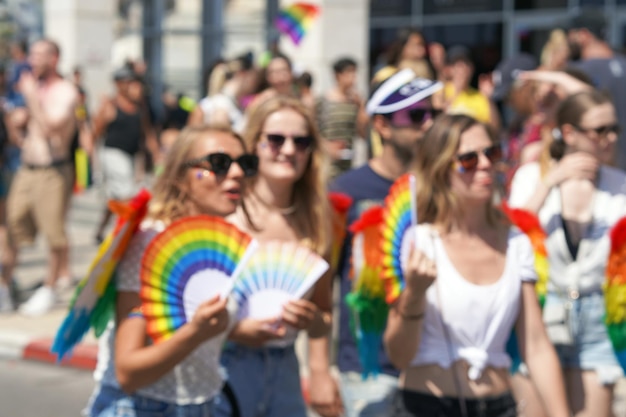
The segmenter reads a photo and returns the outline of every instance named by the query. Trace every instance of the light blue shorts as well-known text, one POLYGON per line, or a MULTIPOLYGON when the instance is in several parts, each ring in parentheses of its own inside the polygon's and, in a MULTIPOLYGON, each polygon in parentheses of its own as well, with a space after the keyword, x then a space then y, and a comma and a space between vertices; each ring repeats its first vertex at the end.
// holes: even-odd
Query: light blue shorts
POLYGON ((118 388, 106 385, 98 387, 83 415, 90 417, 213 417, 212 411, 213 403, 212 401, 200 404, 178 405, 153 399, 138 395, 128 395, 118 388))
POLYGON ((360 374, 355 372, 346 372, 340 374, 341 380, 341 394, 344 406, 346 417, 386 417, 390 415, 392 408, 393 399, 398 387, 398 378, 394 376, 383 374, 373 377, 371 376, 364 380, 360 374))
POLYGON ((576 300, 570 300, 562 298, 550 292, 546 299, 546 306, 551 304, 571 302, 572 306, 569 315, 569 323, 573 340, 573 345, 555 345, 556 350, 563 368, 568 368, 586 370, 592 370, 596 372, 601 383, 607 385, 615 384, 624 374, 617 360, 604 323, 605 310, 603 293, 598 292, 582 295, 576 300))
MULTIPOLYGON (((242 417, 308 417, 301 387, 298 360, 293 345, 283 348, 264 348, 254 349, 230 343, 223 351, 221 361, 227 375, 227 380, 237 400, 242 417)), ((232 417, 232 408, 228 399, 222 392, 215 400, 214 417, 232 417)))

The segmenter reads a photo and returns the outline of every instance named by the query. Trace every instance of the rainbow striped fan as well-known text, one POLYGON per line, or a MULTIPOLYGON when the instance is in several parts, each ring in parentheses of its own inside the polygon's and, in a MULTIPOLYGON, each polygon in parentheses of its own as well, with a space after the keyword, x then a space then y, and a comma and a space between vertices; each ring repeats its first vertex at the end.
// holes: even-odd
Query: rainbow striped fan
POLYGON ((329 268, 329 264, 321 257, 304 246, 289 242, 270 241, 261 245, 251 258, 235 281, 232 294, 239 307, 239 318, 252 318, 261 319, 281 316, 283 305, 288 301, 303 297, 306 293, 329 268))
POLYGON ((626 217, 622 217, 612 229, 610 234, 611 240, 611 249, 606 270, 606 278, 603 288, 605 300, 605 307, 606 311, 605 322, 608 334, 612 344, 617 359, 623 370, 626 370, 626 217))
POLYGON ((387 303, 391 304, 398 298, 405 285, 402 270, 402 265, 408 258, 410 247, 415 241, 415 233, 408 234, 407 231, 417 225, 416 190, 415 176, 407 174, 398 179, 392 186, 384 203, 383 222, 381 226, 382 240, 382 276, 385 283, 386 299, 387 303))
POLYGON ((220 218, 201 215, 182 219, 173 223, 155 238, 147 248, 142 260, 140 297, 142 301, 142 312, 147 321, 147 333, 156 342, 166 340, 191 318, 200 304, 218 294, 223 297, 228 295, 237 276, 256 249, 256 241, 233 225, 220 218))

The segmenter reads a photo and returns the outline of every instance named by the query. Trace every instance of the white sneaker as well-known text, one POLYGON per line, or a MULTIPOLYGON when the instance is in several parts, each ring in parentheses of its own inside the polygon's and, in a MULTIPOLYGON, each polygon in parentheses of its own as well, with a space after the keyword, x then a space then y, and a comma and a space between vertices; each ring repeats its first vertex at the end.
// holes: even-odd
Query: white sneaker
POLYGON ((56 299, 54 291, 52 288, 44 285, 37 290, 36 291, 27 302, 20 306, 19 311, 23 314, 29 316, 40 316, 45 314, 52 309, 55 303, 56 299))
POLYGON ((8 313, 13 311, 14 309, 13 301, 12 301, 10 289, 5 284, 0 284, 0 313, 8 313))

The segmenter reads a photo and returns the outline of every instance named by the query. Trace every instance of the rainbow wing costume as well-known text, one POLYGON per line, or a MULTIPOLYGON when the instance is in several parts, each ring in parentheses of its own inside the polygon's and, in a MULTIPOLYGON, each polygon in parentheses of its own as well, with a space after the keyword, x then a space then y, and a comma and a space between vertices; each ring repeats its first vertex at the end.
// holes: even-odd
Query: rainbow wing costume
POLYGON ((141 190, 129 203, 125 204, 113 201, 109 202, 109 208, 119 217, 113 231, 100 246, 96 257, 93 261, 87 275, 79 284, 70 305, 68 314, 58 330, 52 346, 51 351, 57 354, 59 360, 70 353, 76 344, 80 341, 92 326, 96 336, 100 336, 106 327, 114 312, 116 291, 113 277, 118 263, 122 258, 132 237, 138 228, 147 211, 148 203, 151 197, 150 193, 146 190, 141 190))
POLYGON ((609 337, 612 343, 616 356, 621 367, 626 371, 626 217, 622 217, 616 224, 611 231, 610 235, 611 239, 611 249, 606 270, 606 280, 603 286, 606 313, 605 320, 609 337))
POLYGON ((402 263, 407 258, 410 246, 415 237, 406 233, 417 224, 416 191, 415 177, 410 174, 406 174, 394 182, 385 200, 383 212, 383 220, 381 225, 382 273, 387 295, 386 299, 389 304, 395 302, 404 288, 405 284, 402 269, 402 263))
POLYGON ((370 375, 377 375, 380 371, 378 355, 389 309, 386 299, 385 285, 381 277, 382 272, 380 243, 381 239, 381 225, 383 221, 383 207, 373 207, 363 213, 361 217, 349 227, 353 234, 352 245, 352 291, 347 295, 345 300, 352 313, 350 317, 350 326, 356 341, 362 368, 362 375, 365 379, 370 375))
MULTIPOLYGON (((502 210, 507 216, 510 222, 522 231, 529 238, 534 251, 535 259, 535 269, 537 273, 537 281, 535 286, 541 308, 544 305, 547 292, 547 286, 549 278, 549 266, 547 256, 547 251, 545 245, 546 234, 541 225, 539 219, 535 214, 523 209, 511 208, 506 204, 502 204, 502 210)), ((515 331, 512 331, 511 335, 507 343, 507 351, 512 360, 511 373, 516 372, 521 362, 521 356, 515 331)))
POLYGON ((346 237, 347 221, 348 212, 354 200, 346 194, 335 192, 329 192, 329 199, 333 210, 332 229, 331 268, 335 271, 337 271, 345 237, 346 237))

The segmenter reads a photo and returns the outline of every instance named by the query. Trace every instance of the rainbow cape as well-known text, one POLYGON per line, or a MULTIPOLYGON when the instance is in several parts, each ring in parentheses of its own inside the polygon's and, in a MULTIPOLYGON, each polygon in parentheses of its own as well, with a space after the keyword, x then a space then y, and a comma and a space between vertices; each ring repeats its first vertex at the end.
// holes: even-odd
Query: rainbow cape
POLYGON ((386 299, 385 284, 381 277, 382 273, 382 266, 381 259, 382 255, 380 243, 382 236, 381 224, 383 223, 383 207, 376 206, 364 212, 361 217, 350 226, 350 230, 353 234, 351 264, 352 291, 347 295, 345 300, 352 313, 350 317, 350 326, 356 341, 364 379, 371 375, 376 375, 380 372, 379 359, 379 352, 386 323, 389 309, 386 299))
POLYGON ((345 194, 337 192, 329 192, 329 199, 333 210, 332 229, 331 261, 330 263, 332 270, 337 271, 338 266, 345 237, 346 237, 347 219, 348 212, 354 199, 345 194))
POLYGON ((606 270, 606 278, 603 288, 605 300, 605 307, 606 311, 605 320, 607 331, 618 361, 623 370, 626 372, 626 217, 622 217, 615 225, 610 232, 611 244, 611 249, 608 260, 606 270))
POLYGON ((298 2, 281 9, 274 22, 276 28, 283 34, 289 36, 295 45, 299 45, 306 34, 309 31, 320 12, 319 6, 310 3, 298 2))
MULTIPOLYGON (((523 209, 511 208, 506 203, 501 206, 503 211, 507 216, 510 222, 528 236, 532 245, 535 257, 535 269, 537 273, 537 281, 535 286, 541 308, 544 305, 547 292, 547 286, 549 278, 549 267, 545 242, 547 236, 541 225, 538 217, 529 211, 523 209)), ((512 360, 511 373, 516 372, 522 362, 517 337, 514 329, 507 343, 507 351, 512 360)))
POLYGON ((151 197, 150 193, 142 189, 129 203, 124 204, 113 201, 109 202, 109 207, 119 217, 113 231, 100 246, 97 254, 85 278, 79 283, 69 307, 69 311, 57 333, 50 352, 57 353, 59 360, 71 353, 75 345, 79 343, 92 326, 96 336, 100 336, 114 314, 116 290, 113 278, 118 263, 124 254, 132 237, 138 228, 147 211, 148 203, 151 197))

